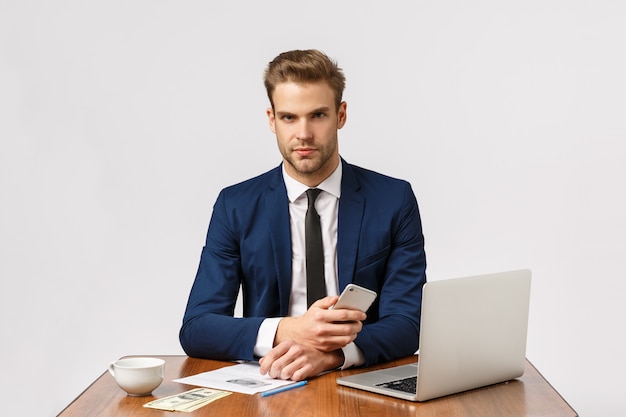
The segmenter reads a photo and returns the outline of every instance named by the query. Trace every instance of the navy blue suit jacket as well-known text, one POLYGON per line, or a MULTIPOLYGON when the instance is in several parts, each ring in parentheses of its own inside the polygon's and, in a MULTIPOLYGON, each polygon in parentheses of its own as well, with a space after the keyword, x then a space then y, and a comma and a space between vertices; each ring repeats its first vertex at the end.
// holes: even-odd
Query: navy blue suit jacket
MULTIPOLYGON (((258 329, 265 318, 287 316, 291 286, 291 260, 292 256, 288 200, 281 166, 259 176, 222 190, 215 204, 195 281, 192 288, 180 333, 181 346, 189 356, 225 360, 252 360, 258 329), (243 318, 232 317, 240 284, 243 292, 243 318)), ((417 203, 409 183, 351 165, 342 160, 343 170, 338 216, 338 233, 337 254, 339 291, 351 282, 378 292, 378 298, 367 313, 367 319, 355 342, 365 355, 367 365, 391 360, 412 354, 418 349, 422 287, 426 280, 424 242, 417 203)))

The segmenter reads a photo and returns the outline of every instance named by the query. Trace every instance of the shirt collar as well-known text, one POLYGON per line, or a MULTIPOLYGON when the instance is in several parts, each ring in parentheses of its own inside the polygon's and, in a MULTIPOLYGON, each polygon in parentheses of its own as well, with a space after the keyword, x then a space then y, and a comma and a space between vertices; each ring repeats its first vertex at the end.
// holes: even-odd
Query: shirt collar
MULTIPOLYGON (((337 167, 332 174, 316 187, 340 199, 341 190, 342 168, 342 162, 340 161, 337 167)), ((283 177, 287 191, 288 199, 292 203, 311 187, 301 183, 289 176, 286 171, 283 162, 282 169, 283 177)))

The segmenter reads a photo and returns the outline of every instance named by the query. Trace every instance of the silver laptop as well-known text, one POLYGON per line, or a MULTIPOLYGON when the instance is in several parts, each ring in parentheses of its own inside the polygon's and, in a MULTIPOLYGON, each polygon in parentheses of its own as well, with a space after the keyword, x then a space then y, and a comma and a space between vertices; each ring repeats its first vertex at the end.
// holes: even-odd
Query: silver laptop
POLYGON ((423 287, 419 356, 417 363, 362 373, 337 379, 338 384, 413 401, 423 401, 510 380, 521 376, 524 372, 530 291, 531 272, 527 270, 515 271, 428 282, 423 287))

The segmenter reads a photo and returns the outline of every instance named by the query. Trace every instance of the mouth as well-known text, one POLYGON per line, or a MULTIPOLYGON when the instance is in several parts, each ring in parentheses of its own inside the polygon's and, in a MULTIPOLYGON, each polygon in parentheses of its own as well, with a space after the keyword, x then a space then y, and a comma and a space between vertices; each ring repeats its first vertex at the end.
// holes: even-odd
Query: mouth
POLYGON ((299 156, 302 157, 306 157, 310 156, 317 151, 313 148, 298 148, 293 151, 299 156))

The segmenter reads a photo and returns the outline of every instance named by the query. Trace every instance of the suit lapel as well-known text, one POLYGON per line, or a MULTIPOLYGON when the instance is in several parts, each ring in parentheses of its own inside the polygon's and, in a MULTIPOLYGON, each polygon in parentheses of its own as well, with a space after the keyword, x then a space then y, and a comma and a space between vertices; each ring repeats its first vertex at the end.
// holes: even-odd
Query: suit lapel
POLYGON ((338 221, 338 241, 337 246, 338 274, 339 292, 351 281, 354 273, 363 216, 364 210, 364 198, 359 192, 360 186, 353 171, 351 166, 342 160, 342 177, 341 194, 339 206, 338 221))
MULTIPOLYGON (((274 267, 277 273, 280 310, 280 315, 286 316, 288 312, 292 280, 292 258, 291 237, 289 217, 289 207, 286 190, 282 176, 282 170, 280 165, 274 172, 268 184, 268 191, 265 198, 265 207, 268 217, 268 231, 271 237, 274 263, 274 267)), ((337 247, 339 292, 351 282, 354 273, 362 222, 364 211, 364 199, 360 192, 360 186, 351 166, 342 160, 342 175, 341 194, 338 217, 338 240, 337 247)))
POLYGON ((292 279, 291 275, 292 271, 292 255, 289 207, 286 190, 282 176, 282 171, 280 166, 274 170, 274 174, 271 178, 268 187, 265 200, 265 207, 268 217, 268 232, 271 236, 274 264, 278 280, 279 303, 280 315, 285 317, 288 313, 292 279))

